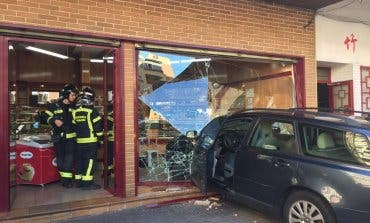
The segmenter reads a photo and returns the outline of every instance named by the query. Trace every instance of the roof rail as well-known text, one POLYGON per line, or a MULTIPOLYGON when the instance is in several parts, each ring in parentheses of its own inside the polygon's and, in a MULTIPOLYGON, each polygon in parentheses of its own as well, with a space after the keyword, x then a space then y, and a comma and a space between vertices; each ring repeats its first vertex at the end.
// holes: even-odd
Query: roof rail
POLYGON ((317 110, 317 112, 326 112, 333 113, 337 114, 346 115, 357 113, 361 114, 363 118, 364 118, 369 121, 370 121, 370 113, 368 112, 360 111, 349 109, 333 109, 329 108, 315 107, 305 107, 299 108, 300 107, 296 108, 293 109, 297 110, 317 110))
POLYGON ((232 113, 231 114, 231 115, 238 114, 243 112, 254 111, 275 111, 288 112, 292 112, 295 110, 290 108, 286 109, 282 109, 270 108, 253 108, 251 109, 241 109, 236 111, 232 113))
POLYGON ((370 113, 368 112, 359 111, 347 109, 332 109, 328 108, 312 107, 297 107, 293 108, 282 109, 270 108, 261 108, 245 109, 241 109, 235 112, 230 114, 231 115, 238 114, 243 112, 254 111, 264 111, 291 112, 293 116, 298 114, 296 113, 300 111, 306 113, 313 113, 318 114, 323 116, 340 118, 344 119, 348 122, 353 122, 353 120, 348 117, 343 117, 343 115, 347 116, 354 113, 358 113, 361 114, 361 117, 368 121, 370 121, 370 113), (309 110, 317 110, 315 111, 307 111, 309 110))

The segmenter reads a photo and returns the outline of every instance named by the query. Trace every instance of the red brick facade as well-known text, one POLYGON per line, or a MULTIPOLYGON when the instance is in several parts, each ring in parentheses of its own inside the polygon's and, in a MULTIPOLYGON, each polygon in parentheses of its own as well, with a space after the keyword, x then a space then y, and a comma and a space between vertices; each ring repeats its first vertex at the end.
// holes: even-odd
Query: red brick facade
MULTIPOLYGON (((71 32, 75 31, 95 34, 116 36, 126 39, 136 39, 176 43, 183 44, 230 49, 235 51, 242 50, 268 54, 280 54, 305 57, 305 71, 306 105, 310 107, 316 107, 316 75, 314 22, 313 24, 314 11, 286 6, 267 4, 262 1, 236 0, 1 0, 0 5, 0 23, 13 24, 49 28, 56 28, 71 32)), ((136 79, 134 59, 134 46, 132 42, 124 44, 123 64, 125 101, 126 179, 126 196, 133 196, 135 192, 134 144, 136 137, 134 130, 134 122, 136 87, 136 79)))

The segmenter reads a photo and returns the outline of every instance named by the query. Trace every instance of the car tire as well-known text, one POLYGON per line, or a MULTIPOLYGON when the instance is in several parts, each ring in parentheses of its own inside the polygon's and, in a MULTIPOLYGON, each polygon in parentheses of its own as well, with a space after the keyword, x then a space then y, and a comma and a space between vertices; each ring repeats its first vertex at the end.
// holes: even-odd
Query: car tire
POLYGON ((296 191, 289 196, 285 202, 283 212, 284 223, 304 222, 325 223, 335 223, 336 219, 332 209, 328 203, 324 200, 318 196, 313 193, 306 191, 296 191))

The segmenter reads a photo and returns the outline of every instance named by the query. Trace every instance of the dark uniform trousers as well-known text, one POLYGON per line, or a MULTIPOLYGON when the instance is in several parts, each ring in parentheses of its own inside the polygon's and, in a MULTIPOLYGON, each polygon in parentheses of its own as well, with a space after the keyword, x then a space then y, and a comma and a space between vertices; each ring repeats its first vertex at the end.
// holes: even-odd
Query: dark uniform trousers
POLYGON ((96 143, 88 143, 84 144, 79 144, 77 145, 76 156, 76 166, 77 172, 75 175, 75 180, 82 180, 78 183, 82 186, 86 186, 93 183, 93 176, 95 172, 96 168, 97 152, 98 148, 98 144, 96 143))
POLYGON ((48 109, 45 112, 45 119, 53 128, 52 140, 56 149, 57 166, 61 177, 62 184, 66 186, 71 186, 72 181, 73 177, 73 164, 76 144, 75 141, 76 133, 72 131, 71 127, 72 123, 72 117, 71 110, 73 109, 73 105, 69 105, 65 104, 61 101, 54 103, 49 105, 48 109), (64 123, 61 127, 57 127, 54 122, 58 119, 64 123))
POLYGON ((76 156, 76 163, 77 173, 75 174, 75 178, 77 185, 83 187, 87 187, 94 184, 94 177, 93 177, 96 167, 97 154, 98 144, 102 141, 103 133, 103 126, 102 119, 98 112, 95 108, 88 106, 80 106, 72 111, 73 120, 72 121, 74 129, 76 133, 76 141, 77 145, 76 156))
POLYGON ((65 179, 69 179, 71 180, 73 176, 72 174, 73 170, 73 165, 75 149, 76 147, 74 138, 67 139, 63 137, 61 139, 53 144, 56 149, 57 164, 60 175, 61 175, 62 181, 65 181, 65 179))

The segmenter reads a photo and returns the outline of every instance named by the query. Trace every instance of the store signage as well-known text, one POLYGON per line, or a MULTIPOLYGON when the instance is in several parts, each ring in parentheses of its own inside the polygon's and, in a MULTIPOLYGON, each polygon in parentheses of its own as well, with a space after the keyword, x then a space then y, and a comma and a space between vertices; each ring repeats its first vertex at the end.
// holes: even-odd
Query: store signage
POLYGON ((351 36, 346 36, 344 41, 344 45, 346 45, 346 49, 349 50, 350 50, 351 47, 354 54, 355 50, 357 40, 358 41, 354 34, 349 35, 351 36))
POLYGON ((10 156, 9 159, 11 160, 15 160, 16 158, 16 152, 10 152, 10 156))
POLYGON ((57 164, 56 159, 55 157, 52 161, 52 165, 56 167, 57 167, 57 164))
POLYGON ((25 151, 20 153, 20 157, 24 159, 30 159, 34 156, 33 155, 31 152, 25 151))

